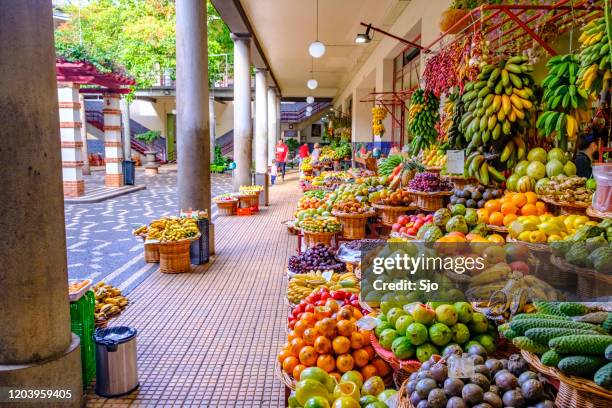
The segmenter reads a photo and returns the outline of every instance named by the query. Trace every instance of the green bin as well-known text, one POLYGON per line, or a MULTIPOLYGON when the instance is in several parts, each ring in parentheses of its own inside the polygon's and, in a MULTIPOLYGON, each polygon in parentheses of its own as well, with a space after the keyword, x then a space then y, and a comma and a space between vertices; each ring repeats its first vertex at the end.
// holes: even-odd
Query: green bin
POLYGON ((95 356, 95 347, 93 339, 93 335, 95 330, 94 314, 95 306, 95 297, 93 291, 87 291, 79 300, 70 303, 71 331, 80 337, 83 383, 85 389, 93 379, 96 373, 95 356))

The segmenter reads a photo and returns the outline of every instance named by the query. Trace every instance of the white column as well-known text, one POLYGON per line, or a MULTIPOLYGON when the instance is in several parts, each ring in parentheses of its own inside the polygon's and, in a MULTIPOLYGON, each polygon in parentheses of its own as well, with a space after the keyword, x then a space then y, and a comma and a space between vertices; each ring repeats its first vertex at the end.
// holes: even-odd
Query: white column
POLYGON ((281 97, 277 95, 276 100, 276 107, 277 127, 277 131, 276 140, 278 140, 282 137, 281 128, 281 97))
POLYGON ((267 93, 268 89, 267 84, 267 70, 257 69, 255 75, 256 82, 255 87, 255 93, 256 117, 255 121, 256 125, 256 130, 255 134, 256 140, 256 173, 263 174, 267 174, 268 164, 268 114, 267 93))
POLYGON ((70 197, 82 196, 85 191, 82 169, 84 163, 82 154, 83 140, 81 136, 82 123, 81 122, 81 104, 79 98, 79 86, 71 83, 59 83, 58 91, 60 129, 62 160, 62 168, 64 195, 70 197))
POLYGON ((251 185, 252 135, 251 98, 250 57, 250 37, 231 35, 234 42, 234 132, 233 136, 234 140, 234 160, 236 163, 233 180, 233 188, 237 191, 241 185, 251 185))
POLYGON ((85 103, 85 98, 83 94, 80 94, 79 100, 80 106, 80 120, 82 125, 81 128, 81 136, 83 144, 82 147, 82 154, 83 160, 82 175, 89 175, 91 174, 90 170, 87 140, 87 125, 85 103))
POLYGON ((274 88, 270 87, 267 92, 268 108, 268 140, 267 144, 268 150, 268 164, 272 164, 271 163, 275 156, 275 147, 277 139, 277 129, 278 131, 277 122, 277 114, 276 93, 274 88))
POLYGON ((210 159, 211 163, 214 162, 215 156, 216 134, 216 118, 214 98, 213 96, 209 96, 209 122, 210 144, 210 159))
POLYGON ((131 160, 131 133, 130 116, 130 112, 129 103, 126 98, 121 98, 120 103, 122 126, 123 155, 125 160, 131 160))
POLYGON ((110 187, 120 187, 124 185, 123 182, 122 165, 123 157, 121 125, 120 95, 116 94, 104 94, 104 103, 103 112, 104 116, 105 158, 105 186, 110 187))

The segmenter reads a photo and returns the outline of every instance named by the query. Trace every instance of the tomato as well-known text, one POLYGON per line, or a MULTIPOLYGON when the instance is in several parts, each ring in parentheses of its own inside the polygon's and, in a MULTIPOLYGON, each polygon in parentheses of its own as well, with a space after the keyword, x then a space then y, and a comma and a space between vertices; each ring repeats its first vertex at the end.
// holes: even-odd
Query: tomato
POLYGON ((413 227, 412 228, 408 228, 406 232, 409 235, 413 236, 417 234, 418 230, 413 227))
POLYGON ((312 304, 307 304, 304 310, 306 311, 304 312, 314 312, 314 307, 316 307, 312 304))
POLYGON ((300 304, 299 305, 295 307, 294 312, 294 313, 298 314, 303 312, 304 310, 304 305, 300 304))
POLYGON ((321 294, 321 301, 325 301, 331 297, 329 296, 331 296, 329 292, 325 292, 321 294))
POLYGON ((316 302, 316 305, 319 306, 324 306, 326 302, 326 300, 320 300, 316 302))
POLYGON ((288 326, 292 331, 295 325, 298 320, 297 319, 293 319, 289 322, 288 326))
POLYGON ((337 300, 341 300, 345 297, 342 291, 335 291, 331 293, 333 299, 337 300))
POLYGON ((391 228, 392 232, 398 232, 402 226, 402 224, 398 223, 394 223, 391 228))

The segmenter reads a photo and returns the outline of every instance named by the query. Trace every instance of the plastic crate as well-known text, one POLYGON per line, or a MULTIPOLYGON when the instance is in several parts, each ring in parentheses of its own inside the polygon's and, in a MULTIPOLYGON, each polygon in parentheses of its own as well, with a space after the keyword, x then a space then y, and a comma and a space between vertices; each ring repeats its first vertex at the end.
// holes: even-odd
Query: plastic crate
POLYGON ((247 208, 238 208, 237 211, 237 215, 242 216, 248 216, 252 215, 252 212, 250 207, 245 207, 247 208))
POLYGON ((83 383, 85 389, 95 376, 96 371, 95 360, 95 345, 93 341, 93 336, 95 329, 94 315, 95 305, 95 297, 93 291, 87 291, 78 301, 70 303, 71 331, 80 337, 83 383))

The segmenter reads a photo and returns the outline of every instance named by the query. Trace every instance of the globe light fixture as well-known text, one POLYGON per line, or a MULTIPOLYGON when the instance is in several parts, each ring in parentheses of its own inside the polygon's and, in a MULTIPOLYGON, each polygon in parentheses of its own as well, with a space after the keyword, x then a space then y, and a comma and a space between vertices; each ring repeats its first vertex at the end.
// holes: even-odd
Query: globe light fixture
POLYGON ((309 104, 315 103, 314 102, 314 98, 313 96, 309 96, 306 98, 306 102, 309 104))
POLYGON ((322 42, 318 41, 314 41, 316 42, 312 42, 309 46, 309 53, 312 57, 317 58, 318 58, 322 57, 325 53, 326 49, 325 45, 322 42))
POLYGON ((307 106, 306 109, 307 112, 310 113, 311 113, 313 108, 311 106, 307 106))
POLYGON ((311 90, 313 90, 317 88, 318 84, 317 80, 315 79, 309 79, 307 82, 307 87, 311 90))
POLYGON ((308 110, 305 114, 306 117, 310 117, 311 116, 311 112, 308 112, 308 110))

